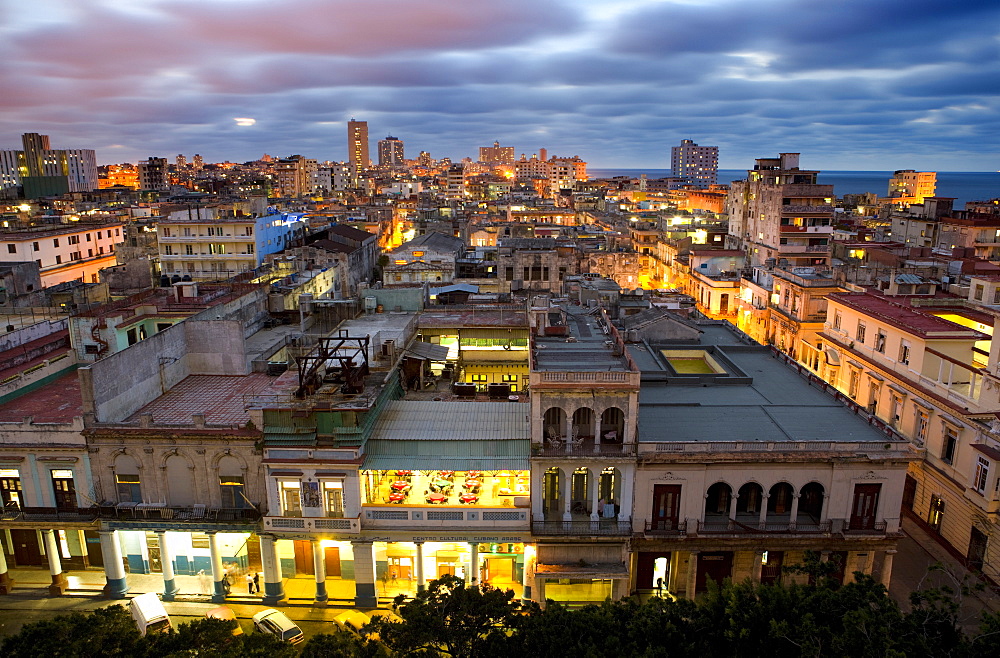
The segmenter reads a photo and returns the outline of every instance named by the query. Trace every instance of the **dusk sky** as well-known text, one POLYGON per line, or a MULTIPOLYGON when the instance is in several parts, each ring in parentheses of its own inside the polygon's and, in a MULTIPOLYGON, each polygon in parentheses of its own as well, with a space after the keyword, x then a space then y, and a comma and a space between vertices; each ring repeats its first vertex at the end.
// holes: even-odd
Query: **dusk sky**
POLYGON ((720 168, 744 169, 781 151, 801 152, 803 169, 994 171, 1000 169, 1000 5, 997 0, 670 0, 354 0, 0 0, 0 148, 20 148, 21 132, 50 134, 53 148, 95 148, 100 164, 199 153, 209 162, 298 154, 321 160, 346 160, 346 122, 352 117, 368 121, 374 158, 376 141, 389 134, 404 140, 407 158, 427 149, 434 158, 477 156, 477 148, 498 141, 528 155, 546 147, 550 155, 582 156, 593 167, 669 168, 669 148, 685 138, 720 148, 720 168))

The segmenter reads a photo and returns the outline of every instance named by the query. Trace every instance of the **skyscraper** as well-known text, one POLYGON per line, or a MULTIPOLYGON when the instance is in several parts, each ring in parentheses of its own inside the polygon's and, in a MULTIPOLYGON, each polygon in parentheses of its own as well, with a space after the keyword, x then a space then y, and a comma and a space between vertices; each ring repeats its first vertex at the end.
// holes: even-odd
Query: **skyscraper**
POLYGON ((499 142, 495 141, 492 147, 479 147, 479 161, 491 165, 513 165, 515 158, 514 147, 501 147, 499 142))
POLYGON ((683 139, 680 146, 672 147, 671 152, 672 176, 684 179, 693 184, 706 187, 717 183, 718 153, 718 146, 700 146, 688 139, 683 139))
POLYGON ((387 136, 385 139, 378 142, 378 148, 379 166, 386 167, 402 167, 404 163, 404 141, 392 136, 387 136))
POLYGON ((357 121, 352 119, 348 123, 348 147, 349 163, 360 169, 368 168, 370 166, 369 147, 368 126, 366 121, 357 121))

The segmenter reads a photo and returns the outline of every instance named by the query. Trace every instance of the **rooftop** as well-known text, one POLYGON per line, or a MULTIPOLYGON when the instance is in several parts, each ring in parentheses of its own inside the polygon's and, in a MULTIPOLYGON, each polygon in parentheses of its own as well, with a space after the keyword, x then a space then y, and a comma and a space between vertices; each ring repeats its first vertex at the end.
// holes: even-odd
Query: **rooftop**
POLYGON ((749 383, 735 371, 731 382, 719 381, 706 383, 698 376, 688 386, 671 379, 669 385, 649 380, 650 374, 667 372, 660 349, 681 351, 698 348, 690 345, 654 345, 652 354, 644 345, 630 345, 629 349, 644 373, 640 392, 639 443, 675 442, 884 442, 886 437, 836 399, 809 385, 792 369, 774 357, 768 348, 743 343, 723 326, 703 325, 701 347, 715 346, 716 362, 726 368, 727 361, 751 379, 749 383))
POLYGON ((249 375, 239 376, 191 375, 155 400, 142 408, 125 421, 136 422, 144 415, 151 414, 153 423, 162 424, 193 425, 192 415, 204 415, 205 423, 211 425, 237 426, 245 424, 251 419, 244 406, 244 396, 261 392, 269 386, 274 378, 263 373, 254 373, 249 375))
POLYGON ((618 331, 609 326, 606 333, 605 326, 596 314, 588 312, 594 310, 574 305, 565 305, 568 335, 556 336, 538 336, 534 338, 533 371, 564 371, 577 372, 582 371, 627 372, 632 370, 630 360, 621 348, 621 343, 615 340, 618 331))
POLYGON ((926 338, 965 338, 979 340, 987 339, 987 335, 935 316, 924 310, 919 310, 892 298, 866 293, 833 293, 828 296, 828 300, 838 303, 914 335, 926 338))
POLYGON ((0 406, 0 422, 20 422, 29 417, 36 423, 68 423, 83 414, 83 404, 80 384, 76 371, 74 370, 37 389, 8 401, 0 406))

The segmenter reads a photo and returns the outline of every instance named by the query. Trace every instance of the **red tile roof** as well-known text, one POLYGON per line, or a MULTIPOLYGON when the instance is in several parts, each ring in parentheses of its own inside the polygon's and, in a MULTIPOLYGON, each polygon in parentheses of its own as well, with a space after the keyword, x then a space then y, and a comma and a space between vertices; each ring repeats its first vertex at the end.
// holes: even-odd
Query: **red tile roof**
POLYGON ((20 422, 27 417, 32 417, 35 423, 70 423, 74 418, 82 416, 83 408, 81 389, 77 374, 74 370, 39 388, 0 405, 0 422, 20 422))
MULTIPOLYGON (((985 334, 962 326, 928 313, 926 309, 917 309, 886 297, 865 293, 832 293, 827 299, 858 311, 865 315, 923 338, 965 338, 979 340, 990 338, 985 334)), ((960 312, 960 308, 954 308, 951 312, 960 312)))

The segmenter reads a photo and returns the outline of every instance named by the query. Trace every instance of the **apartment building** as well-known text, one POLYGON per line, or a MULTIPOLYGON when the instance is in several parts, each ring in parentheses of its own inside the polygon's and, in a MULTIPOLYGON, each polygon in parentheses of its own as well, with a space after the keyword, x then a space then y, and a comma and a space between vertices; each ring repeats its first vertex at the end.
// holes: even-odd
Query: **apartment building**
POLYGON ((890 179, 888 185, 888 193, 889 201, 895 205, 922 204, 926 198, 935 196, 936 182, 936 172, 918 172, 914 170, 897 170, 890 179))
POLYGON ((64 223, 33 226, 29 228, 13 228, 0 231, 0 262, 33 262, 37 264, 43 288, 61 283, 79 280, 89 283, 98 281, 98 273, 102 269, 116 264, 115 249, 124 241, 123 224, 117 221, 80 221, 75 216, 69 221, 64 223))
POLYGON ((824 355, 815 372, 871 417, 873 422, 893 428, 913 444, 919 457, 909 465, 902 506, 965 558, 968 566, 995 582, 1000 581, 1000 549, 995 538, 1000 502, 998 483, 1000 388, 998 381, 1000 346, 993 338, 998 321, 997 310, 980 304, 998 299, 996 276, 975 278, 968 300, 936 298, 930 295, 891 296, 874 292, 829 294, 826 327, 820 336, 824 355))
MULTIPOLYGON (((296 198, 313 194, 315 190, 319 168, 316 160, 307 158, 300 155, 294 155, 287 158, 282 158, 273 163, 274 183, 273 196, 291 198, 296 198)), ((330 187, 328 185, 319 187, 330 187)))
POLYGON ((685 338, 679 326, 676 340, 629 345, 628 349, 642 375, 638 399, 638 440, 632 523, 635 536, 632 542, 633 591, 653 593, 659 581, 671 593, 690 597, 705 590, 708 581, 752 579, 757 582, 801 582, 804 576, 782 573, 782 567, 803 562, 806 550, 836 564, 835 577, 847 583, 855 571, 874 575, 888 586, 900 531, 900 509, 907 463, 913 456, 909 444, 893 433, 877 429, 797 372, 797 364, 770 349, 750 344, 746 337, 719 323, 701 323, 685 338), (778 391, 794 391, 793 395, 776 395, 778 391))
POLYGON ((717 183, 718 154, 718 146, 700 146, 689 139, 683 139, 680 145, 671 148, 671 162, 672 176, 681 179, 690 184, 694 184, 704 188, 717 183))
POLYGON ((747 255, 747 263, 752 266, 774 264, 783 267, 813 267, 828 268, 830 261, 830 245, 833 229, 833 186, 816 184, 818 171, 800 170, 798 153, 783 153, 777 158, 759 158, 745 180, 733 182, 726 202, 730 223, 727 247, 744 249, 747 255))
POLYGON ((300 242, 304 236, 305 226, 301 213, 272 214, 261 216, 239 215, 226 215, 217 208, 198 208, 174 212, 157 223, 157 241, 162 273, 178 279, 188 277, 192 280, 218 280, 256 269, 267 255, 279 252, 300 242))

